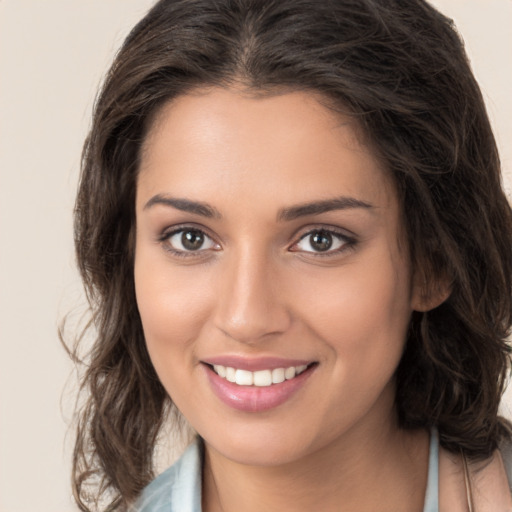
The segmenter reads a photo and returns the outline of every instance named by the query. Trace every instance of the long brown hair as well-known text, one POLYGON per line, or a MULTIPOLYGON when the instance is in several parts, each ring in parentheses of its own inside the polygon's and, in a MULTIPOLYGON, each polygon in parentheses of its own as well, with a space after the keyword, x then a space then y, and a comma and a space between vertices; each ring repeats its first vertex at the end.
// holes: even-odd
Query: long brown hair
POLYGON ((453 23, 422 0, 160 0, 130 33, 111 67, 95 106, 92 127, 85 143, 75 217, 75 239, 78 264, 89 301, 94 344, 84 357, 80 338, 71 352, 85 363, 81 386, 87 397, 79 408, 73 477, 75 497, 82 511, 92 510, 102 496, 108 496, 108 510, 125 510, 153 476, 153 450, 158 432, 173 404, 157 378, 147 353, 134 292, 133 263, 136 183, 141 145, 155 115, 163 104, 196 87, 211 85, 226 87, 235 82, 257 93, 271 93, 275 88, 312 91, 324 96, 331 106, 355 117, 367 141, 394 177, 402 206, 413 267, 427 294, 441 281, 451 283, 450 299, 430 313, 414 313, 403 358, 397 371, 396 407, 402 428, 438 426, 442 445, 453 451, 464 450, 470 457, 487 458, 508 431, 498 414, 498 407, 509 366, 509 350, 506 340, 511 323, 512 213, 501 187, 499 158, 481 94, 453 23))

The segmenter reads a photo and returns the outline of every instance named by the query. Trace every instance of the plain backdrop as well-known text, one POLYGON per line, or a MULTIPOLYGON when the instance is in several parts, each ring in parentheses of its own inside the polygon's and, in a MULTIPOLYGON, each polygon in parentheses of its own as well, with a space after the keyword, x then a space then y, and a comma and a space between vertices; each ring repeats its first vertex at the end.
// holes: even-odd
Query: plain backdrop
MULTIPOLYGON (((0 0, 0 364, 0 512, 62 512, 76 510, 71 501, 69 480, 72 433, 68 432, 75 389, 71 365, 58 340, 56 328, 66 312, 83 310, 84 301, 75 269, 72 242, 72 210, 78 174, 81 146, 89 125, 91 110, 98 84, 127 32, 152 4, 153 0, 0 0)), ((475 72, 484 92, 501 151, 506 189, 512 197, 512 66, 512 0, 433 0, 433 4, 454 19, 465 41, 475 72)), ((512 399, 505 396, 502 412, 511 418, 512 399)))

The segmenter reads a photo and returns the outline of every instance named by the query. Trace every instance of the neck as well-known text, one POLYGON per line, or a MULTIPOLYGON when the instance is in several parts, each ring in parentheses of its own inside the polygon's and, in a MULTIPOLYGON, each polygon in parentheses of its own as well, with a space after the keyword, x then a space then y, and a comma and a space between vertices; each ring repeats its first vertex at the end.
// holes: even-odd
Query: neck
POLYGON ((350 432, 321 449, 312 451, 300 459, 286 464, 266 466, 253 466, 241 464, 224 457, 210 446, 206 445, 203 483, 203 510, 207 512, 257 511, 294 512, 317 510, 334 511, 388 511, 405 510, 422 512, 425 492, 428 464, 428 433, 421 431, 410 432, 398 429, 393 421, 384 427, 368 436, 368 432, 350 432))

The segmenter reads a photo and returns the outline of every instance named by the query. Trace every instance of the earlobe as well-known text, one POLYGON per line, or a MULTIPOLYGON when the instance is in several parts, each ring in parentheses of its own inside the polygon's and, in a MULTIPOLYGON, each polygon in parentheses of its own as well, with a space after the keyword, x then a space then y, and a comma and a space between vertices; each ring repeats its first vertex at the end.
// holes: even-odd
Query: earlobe
POLYGON ((422 280, 422 283, 415 282, 413 286, 411 302, 411 308, 415 311, 422 312, 426 312, 436 308, 446 301, 450 297, 452 290, 452 283, 447 279, 440 279, 433 283, 429 283, 425 280, 422 280))

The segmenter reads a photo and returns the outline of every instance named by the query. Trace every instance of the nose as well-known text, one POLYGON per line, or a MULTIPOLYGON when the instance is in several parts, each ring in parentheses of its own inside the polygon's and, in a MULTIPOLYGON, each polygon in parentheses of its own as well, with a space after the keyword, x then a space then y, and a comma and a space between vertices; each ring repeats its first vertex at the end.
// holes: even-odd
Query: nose
POLYGON ((219 291, 215 316, 215 325, 228 337, 242 343, 249 344, 258 343, 275 335, 281 334, 289 328, 291 321, 291 316, 286 306, 283 291, 276 266, 269 257, 249 251, 244 254, 233 255, 232 259, 225 262, 225 268, 218 274, 219 291))

